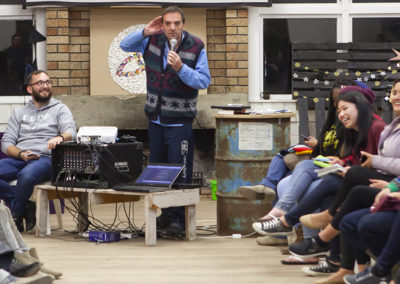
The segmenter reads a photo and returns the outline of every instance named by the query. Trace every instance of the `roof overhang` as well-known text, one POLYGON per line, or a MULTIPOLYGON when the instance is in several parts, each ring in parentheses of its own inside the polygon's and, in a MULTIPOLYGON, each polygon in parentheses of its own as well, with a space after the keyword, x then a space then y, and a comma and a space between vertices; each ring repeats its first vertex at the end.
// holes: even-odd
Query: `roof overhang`
POLYGON ((271 0, 252 0, 248 1, 238 0, 225 1, 215 0, 205 0, 187 1, 183 0, 167 1, 157 1, 143 0, 139 1, 125 0, 108 1, 110 0, 23 0, 23 4, 25 7, 38 6, 46 7, 65 6, 163 6, 167 6, 174 5, 184 7, 226 7, 230 6, 239 7, 244 7, 248 6, 257 7, 267 7, 272 5, 271 0))

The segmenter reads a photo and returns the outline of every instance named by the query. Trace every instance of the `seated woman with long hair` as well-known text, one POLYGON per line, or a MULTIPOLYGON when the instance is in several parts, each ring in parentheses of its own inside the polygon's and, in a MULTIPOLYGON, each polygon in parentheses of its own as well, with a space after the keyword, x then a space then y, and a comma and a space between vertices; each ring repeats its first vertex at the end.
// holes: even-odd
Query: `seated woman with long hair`
MULTIPOLYGON (((277 187, 282 179, 291 174, 290 166, 285 163, 285 157, 282 153, 278 153, 272 159, 265 177, 258 185, 248 185, 239 187, 239 193, 247 199, 266 199, 274 198, 276 191, 280 200, 275 205, 273 209, 260 219, 265 221, 274 217, 280 217, 291 208, 299 197, 303 194, 309 183, 318 178, 313 171, 315 167, 311 161, 297 163, 294 170, 297 175, 304 176, 302 172, 307 170, 307 173, 302 188, 296 188, 293 192, 289 190, 282 191, 282 186, 277 187), (309 171, 312 175, 308 178, 309 171)), ((340 90, 346 86, 358 86, 357 82, 348 79, 338 78, 334 84, 330 93, 327 117, 322 129, 318 140, 314 137, 310 136, 304 142, 305 145, 313 149, 312 156, 322 155, 327 156, 337 156, 341 145, 340 134, 343 127, 336 115, 337 100, 340 90)), ((376 95, 365 85, 359 83, 368 95, 372 103, 376 95)), ((295 184, 298 184, 297 178, 294 178, 295 184)))
MULTIPOLYGON (((360 158, 360 151, 364 150, 368 152, 376 154, 379 136, 385 125, 383 121, 377 119, 373 116, 370 104, 361 93, 352 91, 346 92, 346 87, 339 96, 338 113, 338 117, 346 127, 345 132, 343 148, 343 153, 344 161, 351 165, 357 164, 360 158)), ((346 179, 347 173, 344 179, 338 175, 332 174, 324 178, 320 184, 307 196, 302 199, 297 208, 292 209, 283 217, 273 224, 272 222, 263 225, 261 229, 264 234, 268 235, 283 235, 293 230, 292 228, 299 220, 302 215, 312 212, 319 208, 323 203, 322 201, 328 197, 332 198, 346 179), (319 202, 315 202, 316 198, 319 202)), ((307 239, 299 246, 304 250, 312 249, 315 242, 314 239, 307 239)), ((313 255, 307 255, 308 257, 322 255, 322 250, 313 255)), ((324 249, 324 253, 329 250, 329 246, 324 249)), ((293 254, 302 255, 295 252, 293 254)))
MULTIPOLYGON (((353 90, 358 87, 347 87, 342 90, 339 97, 338 112, 338 117, 345 127, 345 133, 343 145, 343 160, 335 159, 334 163, 340 163, 344 165, 352 165, 357 164, 360 158, 360 151, 363 150, 376 154, 379 136, 385 125, 385 123, 381 120, 374 118, 370 104, 363 94, 353 90), (351 91, 346 91, 350 88, 351 91)), ((292 226, 298 222, 298 218, 303 215, 303 210, 307 213, 312 212, 318 208, 321 202, 317 203, 311 202, 312 204, 304 206, 304 203, 311 203, 307 201, 310 199, 312 194, 323 188, 330 187, 337 188, 343 182, 343 178, 337 175, 331 174, 327 178, 323 179, 316 189, 308 196, 302 199, 297 207, 291 210, 281 218, 263 222, 254 223, 253 228, 262 235, 289 235, 293 230, 292 226), (297 211, 301 214, 296 219, 297 211), (290 224, 285 223, 289 220, 290 224), (295 215, 291 216, 294 211, 295 215)))
MULTIPOLYGON (((327 243, 340 233, 339 229, 339 224, 344 216, 355 210, 369 207, 378 193, 380 188, 383 188, 387 182, 396 176, 400 175, 400 142, 400 117, 397 117, 392 123, 385 128, 381 135, 378 150, 378 155, 372 155, 366 152, 361 153, 368 158, 362 165, 364 167, 355 167, 346 173, 345 181, 339 191, 334 202, 331 206, 329 210, 318 214, 307 215, 300 218, 303 224, 315 228, 319 226, 325 226, 324 230, 322 230, 314 240, 313 252, 311 254, 309 249, 301 249, 301 244, 291 246, 291 249, 295 253, 304 257, 308 257, 327 248, 327 243), (375 189, 365 191, 365 187, 355 185, 367 185, 375 189)), ((342 267, 336 275, 332 275, 330 279, 340 279, 346 274, 352 273, 354 258, 348 257, 343 257, 343 255, 348 256, 348 250, 342 249, 342 267)), ((390 100, 396 115, 400 115, 400 78, 394 82, 390 100)), ((359 253, 359 262, 362 255, 367 260, 369 257, 359 253)))

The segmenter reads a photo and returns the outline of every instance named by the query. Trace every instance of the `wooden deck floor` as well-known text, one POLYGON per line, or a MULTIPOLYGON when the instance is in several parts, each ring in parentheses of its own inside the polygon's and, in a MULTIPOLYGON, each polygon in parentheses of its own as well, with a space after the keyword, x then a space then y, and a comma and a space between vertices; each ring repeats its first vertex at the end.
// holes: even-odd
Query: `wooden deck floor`
MULTIPOLYGON (((279 248, 256 245, 255 238, 246 238, 238 239, 214 237, 201 237, 194 242, 167 240, 158 240, 157 246, 146 248, 143 237, 106 244, 96 244, 62 231, 53 231, 52 237, 38 238, 31 234, 24 234, 24 239, 30 247, 36 247, 43 262, 49 267, 63 272, 63 278, 54 282, 58 284, 95 283, 172 283, 176 284, 183 283, 187 284, 196 283, 266 283, 270 284, 295 283, 313 283, 317 278, 305 276, 301 270, 301 266, 285 266, 280 264, 280 260, 284 257, 280 253, 279 248)), ((216 202, 206 198, 201 198, 200 204, 197 208, 197 217, 198 225, 216 225, 216 202)), ((114 217, 115 205, 100 205, 93 208, 95 216, 103 221, 111 221, 114 217)), ((135 225, 143 225, 143 202, 135 202, 135 225)), ((69 213, 65 213, 63 219, 66 230, 74 230, 74 223, 72 217, 69 213)), ((52 214, 52 225, 56 226, 56 219, 52 214)))

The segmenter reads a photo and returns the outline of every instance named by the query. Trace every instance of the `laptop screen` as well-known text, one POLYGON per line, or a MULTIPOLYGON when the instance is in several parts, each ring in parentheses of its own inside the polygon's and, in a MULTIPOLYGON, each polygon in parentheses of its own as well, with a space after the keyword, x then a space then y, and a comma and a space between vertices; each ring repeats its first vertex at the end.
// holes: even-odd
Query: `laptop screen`
POLYGON ((168 186, 172 184, 178 176, 184 167, 181 165, 158 164, 149 164, 143 171, 136 181, 136 184, 144 184, 163 185, 168 186))

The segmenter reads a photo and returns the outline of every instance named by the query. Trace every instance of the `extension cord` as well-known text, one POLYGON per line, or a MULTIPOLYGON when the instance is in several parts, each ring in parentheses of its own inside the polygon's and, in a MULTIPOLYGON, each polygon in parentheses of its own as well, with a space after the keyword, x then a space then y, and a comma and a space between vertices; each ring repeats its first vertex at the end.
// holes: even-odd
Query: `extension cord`
POLYGON ((232 234, 232 238, 235 239, 241 239, 242 238, 242 234, 232 234))
POLYGON ((121 238, 128 239, 132 239, 132 233, 121 233, 120 236, 121 234, 121 238))

